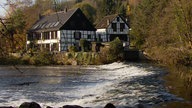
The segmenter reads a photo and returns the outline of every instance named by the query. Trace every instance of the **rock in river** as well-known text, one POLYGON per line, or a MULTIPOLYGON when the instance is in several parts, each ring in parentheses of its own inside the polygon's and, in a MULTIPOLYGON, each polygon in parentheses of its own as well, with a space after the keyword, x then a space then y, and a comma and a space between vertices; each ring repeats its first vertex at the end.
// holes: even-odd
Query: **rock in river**
POLYGON ((63 108, 83 108, 83 107, 76 105, 67 105, 63 106, 63 108))
POLYGON ((41 107, 38 103, 34 102, 26 102, 22 103, 19 107, 20 108, 41 108, 41 107))
POLYGON ((116 108, 113 104, 109 103, 103 108, 116 108))

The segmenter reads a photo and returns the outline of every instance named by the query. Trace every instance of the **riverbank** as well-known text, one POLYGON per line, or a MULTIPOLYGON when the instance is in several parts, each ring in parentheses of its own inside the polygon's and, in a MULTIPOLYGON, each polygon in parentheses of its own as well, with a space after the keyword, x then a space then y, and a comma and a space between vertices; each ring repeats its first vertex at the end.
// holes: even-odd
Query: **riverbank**
POLYGON ((134 62, 141 61, 146 61, 147 59, 143 57, 142 56, 140 60, 140 56, 142 55, 138 50, 131 50, 123 52, 120 57, 115 57, 108 55, 109 54, 104 51, 105 52, 72 52, 58 53, 42 52, 38 52, 34 54, 25 54, 21 56, 15 56, 1 57, 0 60, 0 65, 36 65, 40 66, 53 65, 99 65, 112 63, 118 61, 136 61, 134 62))
MULTIPOLYGON (((48 52, 41 50, 40 51, 33 49, 30 50, 24 54, 16 53, 9 53, 8 55, 0 57, 0 64, 5 64, 5 65, 9 64, 14 65, 22 64, 27 65, 98 65, 112 63, 118 61, 122 61, 130 59, 133 60, 137 60, 139 57, 139 51, 135 49, 136 50, 132 50, 126 47, 123 47, 123 42, 118 38, 117 38, 112 41, 103 45, 102 44, 97 52, 93 46, 92 50, 84 51, 85 50, 79 51, 75 50, 75 48, 71 47, 69 47, 69 51, 67 52, 48 52), (124 50, 127 49, 129 50, 124 50)), ((80 47, 83 49, 84 49, 84 47, 80 47)), ((91 46, 86 46, 89 47, 91 46)))
POLYGON ((4 58, 0 58, 0 65, 36 65, 40 66, 55 65, 94 65, 101 64, 103 63, 99 62, 99 55, 98 53, 86 52, 74 52, 58 53, 40 52, 38 52, 34 54, 26 54, 22 56, 11 56, 4 58))

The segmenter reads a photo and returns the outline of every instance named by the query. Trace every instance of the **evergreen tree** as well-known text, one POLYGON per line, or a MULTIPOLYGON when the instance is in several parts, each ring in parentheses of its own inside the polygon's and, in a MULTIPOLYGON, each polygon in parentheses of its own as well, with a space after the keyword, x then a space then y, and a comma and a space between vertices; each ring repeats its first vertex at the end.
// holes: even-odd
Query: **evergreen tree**
POLYGON ((116 9, 115 6, 115 0, 98 0, 97 3, 97 7, 99 7, 98 12, 97 16, 98 14, 98 19, 100 19, 105 16, 113 14, 117 11, 114 10, 116 9))
POLYGON ((89 21, 93 23, 95 21, 96 13, 96 9, 94 7, 87 3, 81 2, 83 3, 79 3, 74 6, 76 8, 80 8, 88 19, 89 19, 89 21))
POLYGON ((124 5, 121 5, 119 9, 119 12, 117 12, 125 18, 126 16, 126 9, 124 5))

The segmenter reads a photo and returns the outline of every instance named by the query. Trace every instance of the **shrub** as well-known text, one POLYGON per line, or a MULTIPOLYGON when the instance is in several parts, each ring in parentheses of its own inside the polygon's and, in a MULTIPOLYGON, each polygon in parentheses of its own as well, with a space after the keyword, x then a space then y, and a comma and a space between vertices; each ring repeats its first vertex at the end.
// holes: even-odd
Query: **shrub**
POLYGON ((81 49, 83 52, 90 51, 91 47, 91 43, 85 39, 80 39, 80 43, 81 49))
POLYGON ((78 51, 76 46, 69 46, 68 48, 69 52, 77 52, 78 51))
POLYGON ((109 60, 113 60, 111 61, 115 60, 124 58, 123 57, 123 44, 119 38, 117 37, 116 39, 111 42, 110 43, 109 51, 108 56, 109 54, 109 60))
POLYGON ((40 52, 31 57, 30 62, 30 64, 37 65, 47 65, 54 64, 55 63, 53 59, 53 55, 47 52, 40 52))
POLYGON ((0 64, 3 65, 12 65, 21 64, 21 60, 17 57, 13 56, 9 56, 5 57, 1 57, 0 60, 0 64))

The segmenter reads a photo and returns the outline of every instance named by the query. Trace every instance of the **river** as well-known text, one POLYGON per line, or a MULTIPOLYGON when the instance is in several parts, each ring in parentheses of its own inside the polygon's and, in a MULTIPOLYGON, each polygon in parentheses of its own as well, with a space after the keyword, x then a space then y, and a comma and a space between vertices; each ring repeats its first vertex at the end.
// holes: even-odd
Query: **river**
POLYGON ((148 107, 156 107, 163 106, 161 107, 170 106, 166 103, 180 103, 185 102, 185 99, 178 95, 174 95, 175 93, 171 92, 169 87, 170 85, 162 78, 168 73, 166 69, 155 66, 145 63, 114 63, 110 64, 97 66, 43 66, 39 67, 31 66, 17 66, 17 68, 10 66, 0 66, 0 106, 19 106, 21 103, 34 101, 39 103, 42 107, 51 106, 56 107, 60 107, 64 105, 80 105, 84 107, 89 107, 100 108, 104 106, 108 103, 112 103, 119 108, 128 106, 133 107, 140 103, 148 107))

